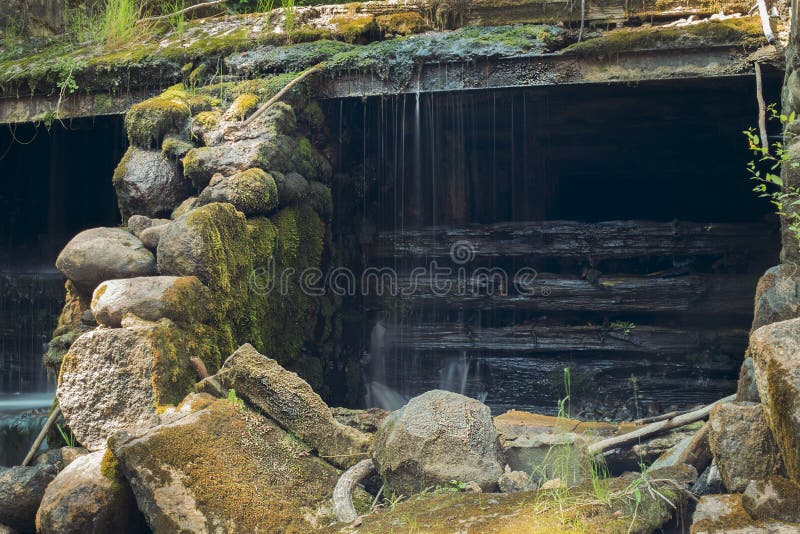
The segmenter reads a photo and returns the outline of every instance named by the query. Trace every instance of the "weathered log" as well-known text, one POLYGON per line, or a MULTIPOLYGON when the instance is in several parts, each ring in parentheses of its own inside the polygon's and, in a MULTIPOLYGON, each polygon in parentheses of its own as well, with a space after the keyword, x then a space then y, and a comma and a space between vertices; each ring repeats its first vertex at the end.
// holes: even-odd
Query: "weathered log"
POLYGON ((26 467, 31 462, 46 436, 52 426, 61 414, 61 410, 60 406, 56 406, 51 413, 40 432, 23 461, 21 465, 26 467))
POLYGON ((487 310, 516 310, 548 312, 582 311, 597 312, 685 313, 702 315, 751 316, 753 294, 759 275, 724 276, 698 275, 667 277, 629 276, 602 276, 593 283, 588 280, 545 273, 538 273, 532 281, 509 274, 488 272, 484 276, 471 271, 468 276, 436 279, 430 276, 399 275, 396 279, 382 281, 383 286, 378 287, 374 284, 366 288, 369 309, 379 309, 385 306, 385 296, 397 296, 405 309, 421 308, 487 310))
POLYGON ((437 226, 378 233, 369 248, 369 256, 383 258, 448 258, 451 254, 451 249, 458 246, 475 257, 520 256, 588 259, 620 259, 646 257, 699 256, 715 256, 729 254, 748 254, 777 253, 778 245, 775 229, 766 224, 745 224, 633 221, 612 221, 593 223, 570 221, 532 221, 528 222, 506 222, 487 225, 471 224, 467 225, 437 226))
POLYGON ((670 355, 690 354, 712 349, 717 353, 728 354, 739 352, 746 346, 748 334, 747 329, 686 329, 639 325, 598 326, 544 325, 519 325, 495 328, 471 327, 460 324, 438 323, 434 324, 391 325, 387 328, 386 342, 406 350, 423 352, 428 351, 479 351, 541 353, 632 353, 670 355))
POLYGON ((706 419, 713 408, 719 404, 735 400, 735 394, 719 400, 716 402, 689 413, 678 416, 672 419, 656 422, 645 426, 632 432, 609 438, 590 444, 587 451, 591 455, 596 455, 601 453, 606 450, 635 442, 643 438, 659 434, 672 429, 687 425, 700 420, 706 419))
POLYGON ((371 459, 366 459, 359 462, 345 471, 338 480, 333 492, 333 510, 338 521, 349 523, 355 520, 359 516, 352 502, 352 494, 358 484, 376 472, 376 469, 371 459))
POLYGON ((307 69, 289 82, 276 94, 260 107, 246 120, 241 124, 241 128, 245 128, 251 124, 256 119, 268 110, 273 105, 281 99, 289 90, 309 76, 322 70, 325 64, 317 64, 307 69))

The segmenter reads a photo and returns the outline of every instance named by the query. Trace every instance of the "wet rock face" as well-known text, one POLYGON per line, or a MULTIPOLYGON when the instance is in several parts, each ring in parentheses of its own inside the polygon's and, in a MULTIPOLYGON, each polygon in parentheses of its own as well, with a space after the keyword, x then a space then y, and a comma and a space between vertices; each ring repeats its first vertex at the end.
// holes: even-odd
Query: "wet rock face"
POLYGON ((117 195, 120 211, 124 219, 136 214, 152 217, 168 216, 172 211, 177 206, 191 194, 191 183, 183 175, 178 162, 167 159, 160 151, 144 150, 131 145, 114 173, 113 182, 117 195))
POLYGON ((793 319, 764 326, 755 331, 750 338, 749 353, 754 362, 756 383, 767 422, 780 448, 789 478, 795 482, 800 482, 800 356, 800 319, 793 319))
POLYGON ((405 495, 412 495, 432 486, 448 484, 452 480, 477 482, 484 491, 496 490, 498 479, 503 472, 503 457, 489 408, 478 401, 455 393, 438 390, 433 390, 411 399, 407 405, 385 419, 375 438, 373 459, 380 474, 390 491, 405 495))
POLYGON ((35 516, 47 486, 57 474, 56 467, 49 465, 37 465, 25 467, 19 466, 12 467, 0 472, 0 523, 22 532, 35 532, 35 516))
POLYGON ((122 471, 130 482, 138 504, 154 532, 312 532, 330 522, 330 513, 326 513, 338 475, 335 468, 310 453, 310 447, 290 435, 270 420, 226 400, 219 400, 201 409, 155 427, 115 435, 108 441, 122 471))
POLYGON ((785 521, 795 523, 800 523, 800 487, 783 477, 774 476, 767 479, 756 481, 750 481, 742 497, 742 504, 749 514, 756 519, 785 521))
POLYGON ((351 427, 339 423, 334 417, 330 409, 305 381, 294 373, 286 370, 275 361, 260 354, 248 343, 241 347, 226 361, 217 377, 225 387, 236 390, 237 395, 245 399, 318 451, 321 456, 339 467, 348 467, 363 459, 367 454, 369 439, 366 435, 351 427))
POLYGON ((77 534, 110 532, 125 534, 147 531, 143 518, 137 509, 133 495, 127 483, 115 467, 116 462, 106 449, 78 458, 69 465, 48 485, 36 516, 37 533, 46 534, 77 534))
POLYGON ((60 253, 56 261, 56 267, 82 291, 90 293, 104 280, 148 276, 156 273, 156 264, 154 255, 144 247, 140 240, 127 231, 122 229, 101 227, 84 231, 75 236, 60 253))
POLYGON ((765 419, 761 405, 757 403, 736 402, 720 404, 710 414, 709 443, 725 486, 729 491, 742 492, 751 480, 758 479, 784 472, 780 452, 765 419))

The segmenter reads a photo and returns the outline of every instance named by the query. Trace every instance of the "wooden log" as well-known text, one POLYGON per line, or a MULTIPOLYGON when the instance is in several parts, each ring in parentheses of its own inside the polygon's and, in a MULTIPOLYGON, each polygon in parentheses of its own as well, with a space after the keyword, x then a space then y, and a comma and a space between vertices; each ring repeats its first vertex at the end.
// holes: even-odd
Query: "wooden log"
POLYGON ((524 353, 631 353, 665 355, 684 355, 710 350, 723 354, 730 354, 742 351, 747 343, 748 333, 747 329, 685 329, 638 325, 625 333, 624 327, 552 325, 518 325, 496 328, 470 328, 461 324, 447 323, 400 325, 387 326, 386 342, 404 350, 423 352, 430 351, 466 351, 524 353))
POLYGON ((593 223, 570 221, 530 221, 526 222, 506 222, 487 225, 472 224, 447 226, 437 226, 378 233, 368 248, 368 254, 374 258, 449 258, 452 248, 458 243, 468 248, 475 257, 518 256, 587 259, 617 259, 671 256, 715 256, 727 254, 753 254, 778 253, 778 241, 774 226, 763 224, 729 224, 684 222, 612 221, 593 223))
POLYGON ((377 471, 371 459, 366 459, 359 462, 345 471, 338 480, 333 492, 333 510, 338 521, 342 522, 349 523, 357 519, 358 515, 352 501, 352 494, 358 484, 377 471))
POLYGON ((365 289, 368 309, 380 309, 386 306, 385 295, 396 296, 405 309, 433 308, 439 309, 492 310, 510 310, 552 312, 582 311, 589 312, 685 313, 703 315, 752 316, 752 301, 758 275, 717 276, 709 275, 695 275, 668 277, 630 276, 601 276, 595 283, 575 277, 568 277, 547 273, 540 273, 531 281, 513 277, 515 273, 501 274, 496 278, 478 275, 472 270, 468 276, 438 279, 428 276, 399 275, 394 282, 385 282, 388 287, 371 285, 365 289))
POLYGON ((643 438, 653 436, 678 427, 687 425, 700 420, 707 418, 711 410, 719 404, 735 400, 735 394, 724 398, 700 409, 671 419, 657 422, 648 425, 629 433, 605 439, 589 445, 588 450, 589 455, 594 455, 599 454, 606 450, 636 442, 643 438))
POLYGON ((61 414, 61 410, 60 406, 56 406, 51 413, 24 459, 21 465, 26 467, 31 462, 46 436, 52 426, 61 414))

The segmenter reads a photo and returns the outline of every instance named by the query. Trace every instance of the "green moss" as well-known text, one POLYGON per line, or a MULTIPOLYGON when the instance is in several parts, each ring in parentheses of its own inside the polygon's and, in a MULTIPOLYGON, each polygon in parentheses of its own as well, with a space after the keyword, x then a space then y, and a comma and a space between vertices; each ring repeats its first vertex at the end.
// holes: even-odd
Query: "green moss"
POLYGON ((184 128, 186 121, 190 118, 191 110, 185 102, 175 99, 158 97, 134 105, 126 115, 125 122, 129 140, 132 144, 144 148, 155 148, 160 146, 166 133, 177 132, 184 128))
POLYGON ((414 34, 421 33, 430 29, 430 27, 420 14, 416 12, 408 12, 376 16, 376 22, 381 32, 386 35, 403 36, 414 34))
POLYGON ((195 147, 193 144, 177 136, 167 135, 162 144, 162 154, 166 157, 172 159, 179 159, 185 156, 188 151, 195 147))
POLYGON ((333 34, 348 43, 365 43, 370 41, 378 32, 378 26, 375 21, 375 17, 371 15, 350 15, 346 16, 339 16, 333 17, 330 21, 334 28, 333 34))
POLYGON ((259 98, 256 94, 246 93, 237 97, 231 105, 228 111, 228 114, 237 120, 241 121, 244 120, 253 112, 258 108, 259 98))
POLYGON ((122 476, 119 470, 119 464, 118 460, 110 449, 106 449, 106 450, 101 461, 100 469, 101 475, 108 479, 115 481, 119 480, 122 476))
POLYGON ((759 17, 744 17, 691 25, 683 27, 632 29, 613 30, 599 37, 576 43, 564 49, 563 54, 587 57, 593 57, 613 55, 628 51, 677 48, 693 48, 711 45, 739 45, 747 49, 753 49, 765 44, 759 17))
POLYGON ((197 114, 193 119, 193 123, 200 125, 204 130, 209 131, 214 129, 218 126, 222 119, 222 113, 217 110, 212 111, 205 111, 197 114))

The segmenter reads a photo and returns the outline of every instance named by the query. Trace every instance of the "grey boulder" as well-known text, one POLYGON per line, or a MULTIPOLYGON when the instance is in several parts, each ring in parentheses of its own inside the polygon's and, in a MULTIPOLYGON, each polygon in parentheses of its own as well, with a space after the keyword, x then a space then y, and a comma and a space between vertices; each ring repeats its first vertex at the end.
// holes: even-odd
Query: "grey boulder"
POLYGON ((22 532, 34 532, 36 513, 48 485, 54 478, 57 472, 55 467, 51 465, 37 465, 33 466, 15 466, 0 472, 0 523, 22 532))
POLYGON ((159 151, 144 150, 131 145, 119 164, 114 174, 113 181, 121 214, 125 218, 137 213, 151 217, 169 215, 173 209, 191 194, 191 183, 183 177, 179 163, 167 158, 159 151))

